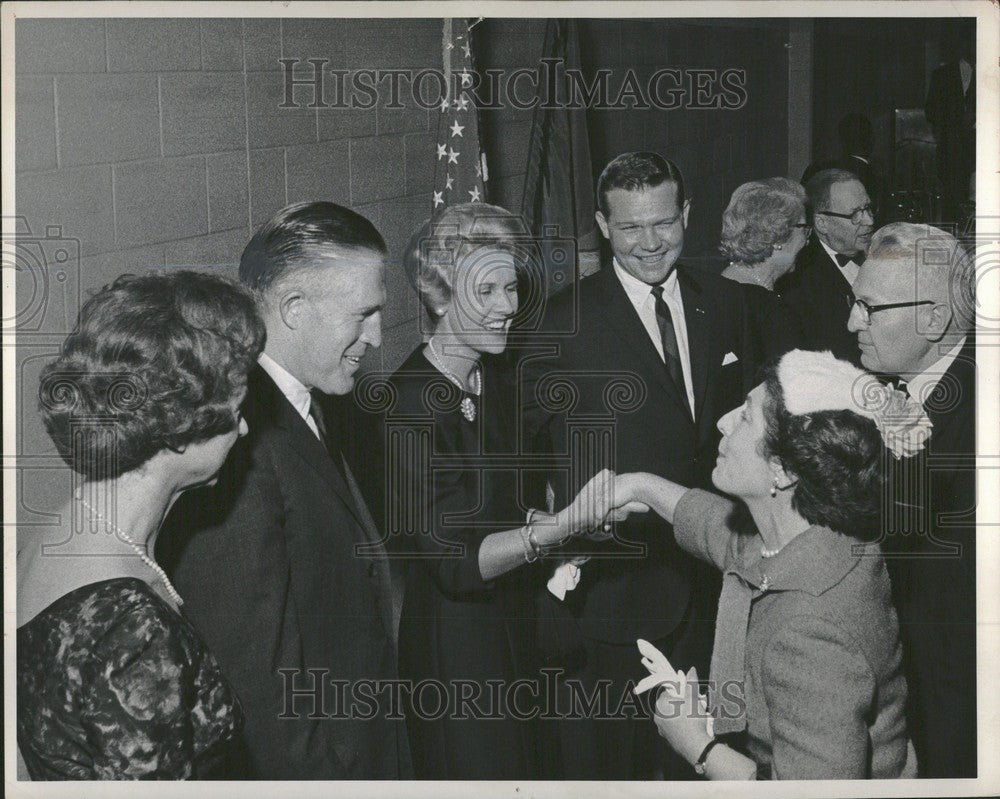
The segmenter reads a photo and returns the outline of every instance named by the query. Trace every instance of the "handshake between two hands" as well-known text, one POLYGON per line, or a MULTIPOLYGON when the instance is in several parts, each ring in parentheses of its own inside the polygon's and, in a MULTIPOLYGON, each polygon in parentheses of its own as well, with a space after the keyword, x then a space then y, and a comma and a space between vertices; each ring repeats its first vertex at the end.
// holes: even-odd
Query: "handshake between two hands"
POLYGON ((593 540, 605 540, 611 536, 612 523, 625 520, 631 513, 644 513, 650 510, 650 506, 635 498, 635 486, 630 475, 616 475, 612 470, 604 469, 595 475, 581 490, 570 504, 561 512, 570 535, 581 535, 593 540))

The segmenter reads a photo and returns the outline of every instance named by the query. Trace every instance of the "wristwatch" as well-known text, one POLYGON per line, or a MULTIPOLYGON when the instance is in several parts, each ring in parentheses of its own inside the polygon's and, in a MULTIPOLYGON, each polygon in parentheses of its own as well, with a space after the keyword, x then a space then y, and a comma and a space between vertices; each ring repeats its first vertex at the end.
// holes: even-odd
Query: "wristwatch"
POLYGON ((695 771, 698 775, 704 776, 706 772, 706 763, 707 757, 711 750, 720 742, 718 738, 713 738, 705 747, 696 761, 693 766, 695 771))

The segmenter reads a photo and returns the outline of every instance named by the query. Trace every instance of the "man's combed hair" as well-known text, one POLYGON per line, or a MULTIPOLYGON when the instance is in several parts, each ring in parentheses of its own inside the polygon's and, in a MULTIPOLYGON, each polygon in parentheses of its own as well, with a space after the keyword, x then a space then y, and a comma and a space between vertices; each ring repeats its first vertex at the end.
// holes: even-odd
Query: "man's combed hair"
POLYGON ((369 250, 385 254, 387 250, 383 237, 368 219, 352 210, 331 202, 302 202, 285 207, 264 224, 253 236, 243 252, 239 268, 240 279, 259 299, 273 287, 298 269, 308 267, 311 260, 336 250, 369 250))
POLYGON ((805 188, 808 199, 810 211, 824 211, 830 208, 832 186, 838 183, 849 182, 862 182, 854 173, 841 169, 827 169, 818 172, 806 181, 805 188))
POLYGON ((798 415, 788 413, 775 364, 765 369, 764 380, 767 398, 763 408, 766 428, 762 444, 765 456, 777 458, 785 470, 797 479, 791 505, 810 524, 826 526, 835 531, 865 541, 876 540, 880 531, 879 521, 887 451, 873 421, 849 410, 821 411, 798 415))
POLYGON ((609 163, 602 172, 597 182, 597 204, 600 211, 605 217, 609 217, 608 193, 614 189, 623 189, 627 191, 641 191, 659 186, 669 181, 676 184, 678 210, 683 209, 686 195, 683 178, 679 169, 673 162, 654 152, 630 152, 618 156, 609 163))
POLYGON ((265 328, 252 299, 243 288, 221 277, 182 269, 176 272, 121 276, 89 299, 82 308, 76 327, 63 344, 59 357, 42 370, 39 392, 40 411, 47 430, 65 462, 88 479, 110 479, 140 467, 164 448, 175 449, 234 430, 238 423, 231 405, 244 389, 248 372, 264 347, 265 328))
POLYGON ((774 245, 788 241, 800 216, 805 214, 806 195, 801 185, 785 178, 776 177, 764 180, 752 181, 739 186, 733 193, 729 204, 724 212, 720 240, 720 251, 734 262, 749 265, 761 263, 773 255, 774 245))

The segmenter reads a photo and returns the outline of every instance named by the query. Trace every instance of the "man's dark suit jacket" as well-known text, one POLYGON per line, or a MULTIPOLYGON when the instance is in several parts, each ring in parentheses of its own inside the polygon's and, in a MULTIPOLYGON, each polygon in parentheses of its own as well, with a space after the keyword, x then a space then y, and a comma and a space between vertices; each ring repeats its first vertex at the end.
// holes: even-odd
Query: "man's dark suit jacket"
POLYGON ((975 167, 976 76, 974 69, 968 90, 963 92, 959 61, 952 61, 938 67, 932 74, 925 104, 925 113, 937 140, 937 164, 939 176, 947 189, 958 192, 958 198, 963 199, 968 196, 969 178, 975 167))
POLYGON ((901 631, 906 651, 908 685, 910 696, 910 733, 916 747, 921 777, 974 777, 976 773, 976 599, 975 340, 971 336, 924 405, 934 427, 925 453, 896 465, 904 470, 905 488, 898 483, 895 500, 903 502, 883 544, 900 618, 901 631), (960 544, 960 555, 946 551, 947 544, 960 544))
MULTIPOLYGON (((157 553, 185 601, 184 612, 211 648, 241 701, 246 715, 245 735, 256 779, 391 779, 410 776, 408 750, 403 723, 385 719, 387 693, 371 719, 321 718, 343 711, 330 680, 360 681, 397 677, 395 637, 387 561, 377 533, 350 473, 342 474, 322 444, 262 368, 252 370, 243 411, 250 433, 235 444, 216 485, 184 494, 169 515, 157 553), (324 706, 301 693, 289 707, 289 691, 317 686, 326 683, 324 706), (374 556, 356 553, 358 544, 369 546, 374 556), (307 669, 324 669, 313 678, 307 669)), ((363 716, 372 710, 363 699, 355 707, 363 716)))
MULTIPOLYGON (((576 290, 552 298, 538 343, 553 350, 546 356, 526 356, 521 362, 522 399, 526 432, 536 448, 543 439, 565 466, 573 447, 571 442, 584 440, 588 429, 598 431, 603 440, 599 456, 589 458, 569 486, 567 479, 556 480, 557 509, 574 496, 577 487, 605 465, 619 473, 647 471, 689 486, 709 486, 720 434, 716 426, 719 417, 740 404, 757 376, 745 293, 739 283, 685 266, 677 266, 689 340, 696 413, 693 422, 685 393, 671 381, 664 364, 611 265, 582 280, 576 290), (553 395, 548 403, 538 401, 550 389, 553 395)), ((580 585, 566 596, 585 638, 620 644, 633 644, 637 637, 654 640, 670 634, 685 617, 700 567, 675 544, 671 528, 653 512, 633 517, 617 526, 618 537, 645 547, 645 555, 613 540, 596 546, 597 555, 584 566, 580 585)), ((699 620, 711 629, 715 614, 699 620)))
POLYGON ((780 279, 776 287, 777 292, 796 315, 800 327, 802 348, 810 350, 829 350, 838 358, 849 361, 860 367, 860 352, 855 333, 848 332, 847 325, 854 299, 851 287, 838 266, 830 257, 815 236, 799 253, 794 271, 780 279))

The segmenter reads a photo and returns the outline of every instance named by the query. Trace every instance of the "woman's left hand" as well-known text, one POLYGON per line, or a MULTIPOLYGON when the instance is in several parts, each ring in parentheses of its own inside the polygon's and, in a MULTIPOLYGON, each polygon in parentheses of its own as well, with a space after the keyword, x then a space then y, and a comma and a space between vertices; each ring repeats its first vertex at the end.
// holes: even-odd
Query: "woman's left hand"
POLYGON ((636 686, 636 693, 640 693, 654 686, 662 686, 654 712, 654 720, 660 735, 669 743, 674 750, 690 764, 694 764, 712 738, 709 712, 706 700, 698 692, 698 676, 694 666, 686 673, 673 669, 666 657, 648 642, 641 640, 637 643, 643 655, 642 663, 651 674, 636 686))

